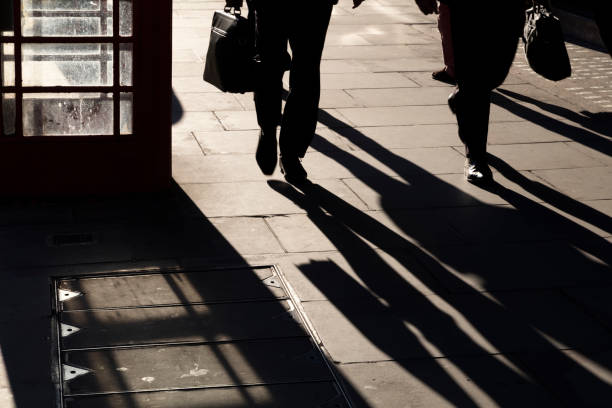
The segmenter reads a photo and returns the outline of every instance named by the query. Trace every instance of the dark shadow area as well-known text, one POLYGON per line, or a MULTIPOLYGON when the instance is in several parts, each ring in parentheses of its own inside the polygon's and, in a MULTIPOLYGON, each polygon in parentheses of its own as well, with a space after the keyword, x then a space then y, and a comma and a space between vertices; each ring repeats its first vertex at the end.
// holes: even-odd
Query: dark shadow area
MULTIPOLYGON (((313 183, 296 189, 286 183, 270 182, 272 188, 306 210, 310 219, 341 252, 364 286, 333 263, 301 265, 302 271, 359 332, 404 369, 451 404, 457 406, 480 405, 446 373, 434 367, 425 373, 416 368, 418 359, 440 357, 447 358, 499 406, 516 406, 518 395, 527 406, 604 406, 612 395, 606 382, 572 358, 563 348, 579 349, 585 357, 608 369, 612 368, 612 361, 609 357, 610 327, 601 327, 593 317, 602 310, 592 311, 579 300, 568 300, 565 292, 574 288, 612 287, 612 244, 596 234, 523 195, 495 183, 488 190, 513 206, 487 205, 381 146, 365 135, 321 110, 318 120, 400 175, 392 178, 346 151, 318 137, 318 150, 347 168, 378 200, 372 204, 387 215, 406 238, 322 187, 313 183), (435 221, 443 219, 461 236, 463 244, 448 245, 432 242, 427 222, 437 232, 435 221), (426 286, 426 290, 416 288, 395 270, 366 241, 388 254, 426 286), (589 393, 574 387, 565 376, 569 372, 588 385, 589 393), (432 210, 429 218, 410 211, 422 209, 432 210), (495 353, 502 353, 512 364, 501 363, 495 353), (525 370, 531 377, 520 375, 512 366, 525 370), (463 317, 471 329, 467 329, 458 316, 463 317)), ((498 159, 493 162, 508 178, 576 216, 609 230, 610 218, 562 194, 518 178, 515 171, 498 159)))
POLYGON ((184 112, 183 108, 181 104, 174 91, 172 91, 172 124, 174 124, 178 122, 182 119, 184 112))
MULTIPOLYGON (((97 391, 99 395, 67 398, 66 408, 140 408, 144 407, 191 408, 210 406, 245 407, 312 406, 347 407, 338 397, 328 370, 297 316, 291 313, 285 290, 264 281, 271 273, 269 268, 252 268, 210 222, 177 184, 165 193, 63 199, 7 200, 0 203, 0 238, 5 249, 0 264, 0 285, 8 290, 0 299, 0 347, 17 407, 53 406, 56 396, 53 360, 49 358, 53 345, 51 303, 53 277, 68 277, 59 283, 64 289, 81 292, 82 296, 66 301, 59 317, 65 323, 81 328, 80 332, 60 340, 63 362, 95 371, 68 382, 65 391, 78 395, 97 391), (86 243, 66 240, 74 236, 91 237, 86 243), (183 389, 169 394, 157 389, 183 389), (234 387, 230 384, 249 384, 245 387, 234 387), (256 384, 270 384, 269 390, 256 384), (220 385, 218 389, 205 388, 220 385)), ((368 406, 358 399, 358 406, 368 406)))
MULTIPOLYGON (((554 0, 551 4, 557 9, 567 13, 560 16, 560 20, 565 29, 572 26, 579 26, 569 30, 577 36, 589 39, 593 41, 597 41, 595 38, 599 37, 607 49, 598 44, 594 44, 577 38, 571 35, 566 35, 566 41, 583 47, 603 52, 611 52, 612 42, 612 31, 610 30, 608 18, 611 10, 609 3, 596 0, 590 0, 579 2, 568 0, 554 0), (590 30, 597 30, 596 34, 590 30), (590 19, 591 24, 588 23, 590 19)), ((558 11, 553 8, 553 12, 558 11)))

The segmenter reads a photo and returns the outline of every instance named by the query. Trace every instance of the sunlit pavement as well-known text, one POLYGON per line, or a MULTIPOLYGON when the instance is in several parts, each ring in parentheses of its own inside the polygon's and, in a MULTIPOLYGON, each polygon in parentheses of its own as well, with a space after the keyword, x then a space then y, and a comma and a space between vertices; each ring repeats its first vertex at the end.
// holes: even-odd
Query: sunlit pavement
MULTIPOLYGON (((4 255, 2 288, 8 288, 0 320, 5 369, 0 364, 0 406, 9 406, 13 397, 19 407, 53 406, 55 391, 48 373, 58 371, 49 355, 54 345, 49 337, 50 277, 192 271, 273 265, 283 291, 272 302, 290 300, 300 318, 293 316, 299 327, 272 324, 265 332, 273 339, 312 336, 333 368, 335 377, 310 377, 275 371, 289 348, 277 346, 266 361, 257 350, 232 349, 231 342, 262 337, 262 328, 287 311, 285 303, 244 323, 232 312, 233 326, 205 302, 219 293, 191 278, 169 278, 165 285, 127 285, 96 298, 133 310, 161 302, 146 290, 158 287, 176 297, 163 304, 188 310, 173 317, 186 325, 153 323, 153 311, 131 319, 123 312, 89 322, 89 333, 107 333, 99 338, 83 331, 70 341, 86 344, 164 344, 196 336, 215 350, 200 353, 197 367, 181 360, 144 368, 118 351, 99 360, 78 360, 86 352, 61 351, 84 365, 96 361, 108 371, 83 375, 85 393, 139 391, 133 395, 66 398, 69 407, 89 406, 146 407, 154 402, 160 406, 303 406, 316 393, 322 407, 344 406, 343 392, 354 407, 531 406, 607 406, 612 398, 612 273, 612 165, 610 140, 612 125, 612 60, 605 53, 570 44, 574 77, 554 84, 532 74, 520 52, 506 83, 493 95, 489 145, 496 184, 482 189, 463 181, 463 152, 446 99, 452 88, 431 79, 431 72, 441 68, 441 48, 435 18, 421 15, 412 0, 367 0, 356 11, 344 0, 334 10, 322 64, 322 95, 318 135, 303 162, 313 184, 296 189, 285 182, 278 170, 271 178, 261 174, 253 158, 258 134, 252 95, 223 94, 201 80, 212 13, 224 4, 218 1, 178 0, 174 2, 174 90, 173 167, 177 186, 170 195, 3 203, 0 215, 4 255), (49 245, 49 235, 93 232, 89 245, 49 245), (198 392, 176 402, 166 391, 185 388, 182 374, 198 392), (312 392, 309 383, 342 384, 341 399, 320 388, 312 392), (131 375, 132 365, 158 374, 131 375), (114 321, 113 332, 99 322, 114 321), (144 325, 140 332, 125 322, 144 325), (200 333, 193 317, 204 322, 200 333), (214 394, 226 385, 231 392, 214 394)), ((275 294, 268 275, 249 274, 242 278, 229 272, 214 284, 230 292, 241 287, 261 291, 256 276, 275 294)), ((252 302, 250 289, 233 296, 230 303, 252 302)), ((68 396, 82 383, 58 384, 68 396)))

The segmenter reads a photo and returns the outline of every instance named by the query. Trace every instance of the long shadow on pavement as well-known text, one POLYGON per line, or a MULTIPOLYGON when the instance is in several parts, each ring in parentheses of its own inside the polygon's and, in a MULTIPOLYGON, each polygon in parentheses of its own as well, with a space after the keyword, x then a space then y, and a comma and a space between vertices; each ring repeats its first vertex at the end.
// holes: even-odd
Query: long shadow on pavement
POLYGON ((522 118, 591 148, 607 155, 612 156, 612 120, 612 113, 606 112, 593 114, 586 112, 580 114, 563 107, 540 101, 530 97, 507 89, 499 88, 492 96, 491 101, 495 104, 522 118), (564 122, 536 111, 523 104, 530 104, 550 113, 564 118, 574 123, 564 122))
MULTIPOLYGON (((397 173, 400 177, 390 177, 351 154, 319 138, 317 144, 319 151, 341 164, 378 196, 381 208, 410 241, 318 185, 306 185, 299 191, 284 183, 270 182, 271 187, 305 209, 313 222, 341 252, 366 288, 335 265, 303 265, 303 272, 361 334, 413 376, 435 391, 453 406, 468 406, 486 403, 470 394, 447 373, 436 366, 421 370, 414 358, 444 357, 468 377, 495 403, 505 407, 515 405, 518 398, 532 406, 603 404, 611 398, 609 386, 598 374, 586 368, 582 358, 610 370, 610 327, 600 326, 596 315, 611 305, 606 301, 603 309, 581 311, 576 299, 568 300, 565 292, 577 287, 594 288, 612 285, 611 244, 597 235, 520 194, 496 184, 490 189, 515 208, 486 205, 384 148, 363 134, 321 111, 320 121, 397 173), (433 209, 435 215, 447 218, 464 237, 465 245, 441 245, 431 241, 423 221, 397 209, 433 209), (366 243, 364 239, 390 255, 424 284, 431 293, 425 293, 401 276, 366 243), (565 376, 570 372, 588 385, 588 391, 574 388, 565 376), (551 224, 564 233, 549 232, 551 224), (497 241, 507 233, 508 240, 497 241), (553 395, 554 402, 541 386, 553 395), (520 374, 524 369, 530 376, 520 374)), ((587 219, 609 227, 603 215, 575 204, 587 219)), ((559 196, 548 193, 547 198, 554 202, 559 196)))

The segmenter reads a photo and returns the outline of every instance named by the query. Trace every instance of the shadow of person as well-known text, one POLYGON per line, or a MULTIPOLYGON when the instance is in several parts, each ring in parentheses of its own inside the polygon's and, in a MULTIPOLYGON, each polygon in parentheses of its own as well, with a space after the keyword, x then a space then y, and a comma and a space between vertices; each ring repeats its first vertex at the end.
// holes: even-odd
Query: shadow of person
POLYGON ((593 147, 605 154, 612 155, 612 148, 608 138, 612 136, 612 112, 593 113, 585 111, 578 113, 567 108, 538 100, 504 88, 499 88, 492 95, 491 102, 527 120, 588 146, 594 145, 593 147), (566 119, 579 126, 564 122, 546 115, 517 102, 518 101, 535 106, 547 112, 566 119))
MULTIPOLYGON (((491 354, 525 351, 543 353, 560 365, 579 369, 533 328, 530 320, 524 321, 526 309, 516 304, 517 295, 494 295, 480 293, 449 272, 425 249, 418 248, 404 238, 318 185, 306 185, 300 193, 287 184, 271 181, 269 186, 306 210, 310 219, 341 252, 363 284, 358 283, 338 267, 313 263, 300 266, 303 273, 366 338, 408 372, 456 406, 482 405, 482 401, 477 400, 465 405, 465 391, 458 392, 464 384, 458 384, 445 372, 439 374, 440 367, 413 360, 430 357, 443 358, 468 377, 498 405, 513 406, 528 395, 534 406, 548 406, 555 405, 531 378, 515 368, 522 365, 521 360, 514 355, 507 356, 510 362, 505 364, 491 354), (383 259, 378 251, 371 248, 364 240, 393 257, 420 282, 429 284, 430 296, 418 290, 383 259), (438 278, 445 272, 444 286, 453 288, 450 292, 432 282, 430 271, 438 278), (508 387, 519 387, 513 392, 508 392, 508 387), (467 356, 479 356, 473 360, 467 356), (424 263, 429 270, 423 269, 424 263)), ((594 385, 600 380, 593 377, 594 385)), ((544 298, 551 298, 550 294, 544 294, 544 298)))
MULTIPOLYGON (((609 344, 609 334, 568 302, 558 288, 610 286, 610 243, 586 229, 517 193, 497 185, 489 189, 514 206, 487 205, 381 146, 357 130, 351 128, 322 111, 320 121, 394 171, 399 177, 391 177, 347 151, 339 148, 321 138, 317 138, 317 150, 344 166, 379 200, 376 204, 393 222, 399 233, 393 232, 366 214, 317 185, 304 186, 301 193, 290 187, 271 183, 271 187, 304 208, 313 222, 345 257, 368 291, 419 333, 444 356, 448 358, 464 372, 483 380, 474 382, 499 405, 506 405, 508 396, 487 381, 470 363, 455 358, 465 353, 479 356, 502 353, 512 367, 524 367, 559 398, 576 405, 606 401, 612 396, 607 384, 560 349, 578 346, 591 360, 604 367, 612 366, 611 361, 598 353, 609 344), (406 210, 431 209, 434 217, 446 219, 463 237, 463 245, 444 245, 431 240, 418 217, 406 217, 406 210), (434 296, 424 296, 394 270, 380 261, 378 253, 364 244, 363 239, 388 253, 422 282, 430 274, 441 286, 430 286, 434 296), (568 370, 583 378, 596 391, 586 396, 571 386, 564 376, 568 370), (465 327, 439 316, 441 310, 457 312, 473 330, 473 338, 465 333, 465 327), (550 223, 576 235, 569 240, 548 230, 550 223), (431 307, 434 298, 446 306, 431 307), (558 372, 546 370, 548 366, 563 367, 558 372), (540 224, 532 222, 542 216, 547 222, 540 224), (428 273, 419 272, 419 266, 425 266, 428 273), (408 250, 418 261, 405 255, 408 250)), ((360 315, 342 302, 342 289, 352 285, 325 285, 325 278, 309 267, 307 275, 336 307, 371 341, 394 360, 413 358, 403 353, 401 346, 391 347, 389 338, 399 338, 411 348, 416 341, 413 333, 405 329, 395 332, 378 332, 359 320, 360 315)), ((525 378, 503 364, 494 364, 505 376, 522 382, 525 378)), ((606 226, 607 222, 599 214, 582 209, 590 220, 606 226)), ((427 377, 419 379, 442 394, 444 387, 427 377)), ((451 403, 456 395, 443 394, 451 403)), ((409 362, 401 365, 411 374, 409 362)), ((460 406, 465 394, 456 403, 460 406)))
MULTIPOLYGON (((603 213, 560 192, 540 182, 529 179, 498 157, 489 153, 489 163, 506 178, 543 201, 562 211, 601 229, 605 232, 612 234, 612 218, 603 213)), ((510 190, 504 188, 496 183, 489 190, 499 195, 510 203, 516 202, 515 206, 529 212, 532 219, 563 234, 565 238, 571 240, 578 245, 582 242, 592 241, 593 236, 589 233, 585 233, 585 229, 572 222, 567 222, 566 218, 557 213, 549 211, 517 194, 510 190)), ((601 254, 609 257, 610 254, 601 254)))
POLYGON ((270 187, 307 211, 308 217, 337 248, 345 248, 342 254, 355 271, 363 284, 359 283, 332 261, 324 262, 313 262, 299 266, 303 273, 365 337, 384 353, 454 406, 480 406, 479 402, 471 395, 438 363, 428 364, 418 360, 433 356, 448 359, 495 401, 508 404, 512 402, 500 387, 487 387, 486 375, 494 375, 501 382, 521 382, 526 393, 532 394, 538 406, 547 401, 539 391, 537 385, 523 378, 502 363, 494 359, 475 364, 465 357, 471 355, 487 356, 487 343, 478 342, 464 332, 450 308, 440 307, 444 302, 443 296, 432 300, 399 275, 363 238, 383 247, 421 282, 432 282, 431 278, 415 258, 405 251, 411 245, 403 238, 375 220, 318 185, 314 184, 304 186, 300 192, 284 182, 268 181, 270 187), (418 334, 406 326, 417 328, 418 334))

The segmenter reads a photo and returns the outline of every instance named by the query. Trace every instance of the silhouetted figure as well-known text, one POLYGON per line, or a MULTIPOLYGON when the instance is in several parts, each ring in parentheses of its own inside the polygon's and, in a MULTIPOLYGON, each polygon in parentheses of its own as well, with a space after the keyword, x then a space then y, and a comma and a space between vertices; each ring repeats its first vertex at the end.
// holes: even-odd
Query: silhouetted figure
POLYGON ((280 165, 287 181, 297 184, 306 181, 307 174, 300 162, 313 138, 316 127, 320 94, 320 62, 333 5, 338 0, 321 0, 305 3, 301 1, 289 0, 281 3, 267 0, 248 0, 249 10, 254 14, 256 29, 256 44, 261 62, 261 76, 255 94, 255 103, 258 123, 261 129, 256 155, 257 163, 264 174, 272 174, 276 165, 277 155, 276 128, 280 125, 279 143, 280 147, 280 165), (284 111, 282 110, 283 74, 288 67, 290 71, 290 83, 284 111), (291 48, 292 54, 289 66, 288 43, 291 48))
MULTIPOLYGON (((491 90, 502 84, 508 73, 515 55, 519 37, 521 36, 524 24, 524 0, 497 0, 484 5, 480 2, 453 0, 445 0, 450 8, 451 26, 457 88, 449 99, 449 106, 456 115, 459 129, 459 136, 466 148, 465 176, 468 181, 475 183, 489 182, 492 178, 492 173, 487 164, 486 145, 487 141, 491 90)), ((435 0, 417 0, 417 4, 425 14, 435 12, 436 6, 435 0)))
POLYGON ((440 33, 443 52, 444 66, 441 70, 432 73, 432 79, 450 84, 456 84, 454 62, 451 28, 450 13, 450 9, 446 1, 447 0, 440 0, 438 8, 438 29, 440 33))

